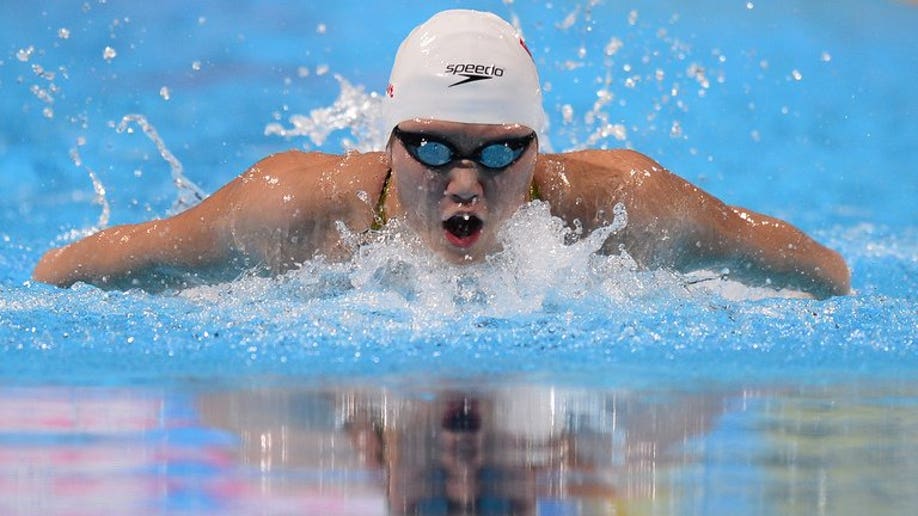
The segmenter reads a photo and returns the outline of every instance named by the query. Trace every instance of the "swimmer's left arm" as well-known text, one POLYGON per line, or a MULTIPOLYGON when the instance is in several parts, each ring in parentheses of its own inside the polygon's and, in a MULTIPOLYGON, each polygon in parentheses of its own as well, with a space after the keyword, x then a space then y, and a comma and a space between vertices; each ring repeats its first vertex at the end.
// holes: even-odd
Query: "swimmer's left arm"
POLYGON ((730 276, 746 283, 803 290, 819 298, 847 294, 850 288, 848 268, 840 255, 818 243, 788 223, 747 210, 728 206, 716 198, 666 170, 650 158, 630 150, 599 151, 595 150, 543 157, 536 170, 535 181, 543 198, 551 204, 553 213, 569 221, 578 219, 587 232, 612 222, 615 204, 621 203, 627 214, 627 226, 609 237, 603 249, 607 252, 627 251, 641 266, 666 267, 685 272, 700 269, 729 269, 730 276))
POLYGON ((718 234, 713 237, 725 242, 729 249, 724 253, 728 258, 726 266, 731 267, 728 274, 741 280, 751 279, 760 280, 764 277, 767 284, 777 287, 789 288, 808 292, 819 298, 850 294, 850 271, 840 254, 820 244, 797 228, 787 222, 740 207, 730 206, 718 234))
MULTIPOLYGON (((632 229, 643 242, 648 242, 655 254, 650 261, 659 260, 682 272, 704 269, 722 271, 729 277, 751 285, 802 291, 821 299, 850 292, 850 276, 846 263, 838 253, 820 244, 794 226, 784 221, 746 209, 728 205, 703 190, 666 170, 649 158, 643 157, 649 163, 630 163, 629 176, 631 180, 621 195, 632 223, 632 229)), ((640 250, 632 234, 632 246, 640 250)), ((623 235, 627 240, 629 231, 626 227, 623 235)))

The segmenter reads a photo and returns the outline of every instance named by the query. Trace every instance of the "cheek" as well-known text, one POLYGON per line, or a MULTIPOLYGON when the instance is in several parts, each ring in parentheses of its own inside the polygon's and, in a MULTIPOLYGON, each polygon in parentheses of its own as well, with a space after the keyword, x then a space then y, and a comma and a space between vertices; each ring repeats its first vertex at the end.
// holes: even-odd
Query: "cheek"
POLYGON ((442 193, 442 188, 438 189, 436 182, 430 180, 426 171, 412 171, 406 174, 403 169, 398 176, 397 189, 398 200, 405 211, 406 220, 415 230, 422 231, 434 221, 438 221, 437 211, 442 193))
POLYGON ((506 173, 495 180, 494 187, 495 193, 508 200, 517 200, 521 203, 527 199, 530 190, 532 179, 532 174, 525 171, 527 170, 513 170, 506 173))
POLYGON ((394 175, 399 199, 406 208, 416 206, 421 199, 426 196, 426 170, 422 170, 417 167, 414 162, 402 153, 394 153, 392 159, 392 169, 398 172, 394 175))
POLYGON ((438 189, 436 182, 429 180, 426 174, 413 174, 404 176, 398 186, 399 197, 404 207, 414 207, 420 210, 424 210, 434 201, 438 201, 442 194, 442 188, 438 189))

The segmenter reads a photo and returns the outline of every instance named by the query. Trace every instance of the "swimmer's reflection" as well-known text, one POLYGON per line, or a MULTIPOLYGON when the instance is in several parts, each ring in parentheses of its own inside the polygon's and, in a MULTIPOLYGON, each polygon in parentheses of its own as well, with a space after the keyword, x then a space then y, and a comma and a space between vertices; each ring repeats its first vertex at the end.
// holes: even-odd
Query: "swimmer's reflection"
MULTIPOLYGON (((240 459, 270 474, 295 472, 307 468, 328 472, 321 484, 347 492, 346 480, 357 472, 380 473, 378 484, 388 512, 395 514, 533 514, 541 512, 566 512, 572 506, 581 514, 615 513, 658 496, 656 472, 682 458, 671 454, 677 445, 705 430, 723 402, 719 398, 703 397, 645 401, 615 393, 582 391, 527 385, 492 389, 398 392, 381 389, 312 391, 260 390, 209 395, 201 399, 201 410, 210 423, 241 435, 240 459)), ((268 477, 282 483, 282 476, 268 477)))

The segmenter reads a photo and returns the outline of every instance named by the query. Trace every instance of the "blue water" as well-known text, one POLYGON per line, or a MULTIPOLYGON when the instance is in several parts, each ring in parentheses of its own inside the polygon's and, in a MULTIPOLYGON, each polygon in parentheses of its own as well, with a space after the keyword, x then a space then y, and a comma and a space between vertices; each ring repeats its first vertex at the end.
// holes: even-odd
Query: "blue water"
MULTIPOLYGON (((361 2, 337 2, 334 8, 276 3, 170 2, 5 2, 0 7, 0 485, 0 513, 62 513, 79 501, 92 512, 286 513, 411 512, 394 501, 451 479, 447 466, 419 465, 451 436, 438 418, 459 401, 480 404, 482 454, 539 478, 540 491, 519 512, 590 514, 610 509, 651 513, 901 513, 918 504, 915 486, 918 419, 918 302, 918 102, 910 85, 918 83, 918 8, 903 2, 734 2, 462 3, 517 19, 539 64, 551 126, 545 142, 554 152, 585 147, 633 147, 728 202, 787 219, 844 256, 852 269, 853 295, 821 301, 792 298, 712 280, 687 288, 688 279, 662 271, 635 272, 620 260, 593 257, 588 242, 569 247, 542 205, 530 206, 516 218, 504 252, 489 265, 459 270, 443 266, 399 239, 398 233, 345 265, 316 261, 278 279, 250 278, 173 293, 105 292, 83 284, 64 291, 28 280, 41 253, 102 226, 168 216, 180 196, 171 175, 179 172, 205 192, 213 191, 266 154, 292 148, 329 151, 380 148, 374 113, 397 43, 410 28, 450 2, 412 2, 394 11, 361 2), (354 434, 364 420, 384 442, 410 442, 399 461, 372 461, 354 434), (539 462, 535 448, 581 451, 578 460, 539 462), (431 444, 410 432, 430 427, 441 437, 431 444), (416 464, 425 474, 401 475, 394 463, 416 464), (496 451, 522 449, 513 461, 496 451)), ((480 511, 507 512, 510 495, 533 491, 512 482, 479 498, 480 511)), ((417 510, 443 513, 445 495, 433 488, 417 510)), ((483 484, 499 485, 501 466, 479 467, 483 484)))

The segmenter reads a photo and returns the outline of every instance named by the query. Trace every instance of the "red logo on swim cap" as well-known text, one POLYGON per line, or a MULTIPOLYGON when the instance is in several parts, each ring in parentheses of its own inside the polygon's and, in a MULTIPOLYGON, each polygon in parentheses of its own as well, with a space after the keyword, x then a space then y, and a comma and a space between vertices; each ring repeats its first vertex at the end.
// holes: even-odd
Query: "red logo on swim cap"
POLYGON ((394 85, 391 83, 389 83, 386 89, 387 94, 390 98, 394 98, 394 85))
POLYGON ((520 44, 530 57, 534 60, 534 59, 523 38, 521 37, 520 36, 519 41, 520 44))

